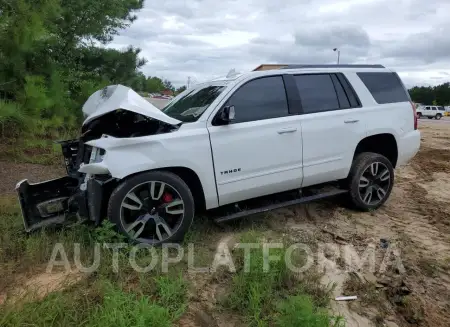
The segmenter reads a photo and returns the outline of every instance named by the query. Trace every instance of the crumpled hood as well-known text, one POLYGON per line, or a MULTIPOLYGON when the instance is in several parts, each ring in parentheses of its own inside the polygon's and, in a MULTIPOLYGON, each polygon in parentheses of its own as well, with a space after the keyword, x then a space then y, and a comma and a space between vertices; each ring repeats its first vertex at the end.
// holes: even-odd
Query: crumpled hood
POLYGON ((128 110, 172 125, 176 125, 182 122, 168 116, 130 88, 122 85, 110 85, 92 94, 85 103, 82 108, 83 113, 87 117, 83 123, 83 125, 96 118, 118 109, 128 110))

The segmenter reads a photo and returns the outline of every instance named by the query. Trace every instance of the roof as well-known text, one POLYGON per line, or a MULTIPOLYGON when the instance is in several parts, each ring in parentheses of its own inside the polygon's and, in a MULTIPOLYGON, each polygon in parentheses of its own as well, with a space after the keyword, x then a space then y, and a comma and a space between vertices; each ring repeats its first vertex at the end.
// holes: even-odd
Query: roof
POLYGON ((261 64, 252 71, 257 71, 277 69, 289 69, 310 68, 385 68, 383 65, 377 64, 334 64, 291 64, 261 64))
POLYGON ((252 71, 257 71, 273 69, 279 69, 290 65, 287 64, 261 64, 252 71))

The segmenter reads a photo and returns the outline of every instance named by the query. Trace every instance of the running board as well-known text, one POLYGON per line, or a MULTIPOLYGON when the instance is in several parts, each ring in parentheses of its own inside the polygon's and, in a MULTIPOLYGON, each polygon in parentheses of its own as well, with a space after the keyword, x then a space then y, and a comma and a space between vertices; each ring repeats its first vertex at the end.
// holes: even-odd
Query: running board
POLYGON ((305 203, 317 200, 335 196, 342 194, 348 193, 348 190, 336 189, 338 190, 334 190, 303 197, 296 199, 274 204, 261 207, 253 209, 241 211, 236 213, 214 219, 215 223, 222 223, 241 218, 251 215, 265 212, 289 206, 305 203))

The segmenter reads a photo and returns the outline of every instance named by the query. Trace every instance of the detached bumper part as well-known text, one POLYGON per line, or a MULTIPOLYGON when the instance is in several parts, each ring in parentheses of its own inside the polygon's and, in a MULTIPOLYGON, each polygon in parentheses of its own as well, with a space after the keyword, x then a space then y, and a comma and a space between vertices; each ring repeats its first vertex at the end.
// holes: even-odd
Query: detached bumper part
POLYGON ((94 222, 97 227, 106 215, 107 201, 115 186, 116 186, 115 179, 111 178, 105 181, 101 181, 96 179, 89 179, 87 182, 87 187, 86 194, 88 215, 90 220, 94 222))
POLYGON ((114 186, 113 179, 103 181, 88 179, 86 192, 79 189, 79 180, 68 176, 61 178, 40 183, 31 184, 26 180, 19 182, 16 187, 22 211, 25 230, 28 232, 45 227, 53 225, 59 225, 71 223, 71 217, 76 217, 77 222, 82 218, 94 221, 97 226, 106 213, 106 207, 104 204, 104 200, 114 186))
POLYGON ((67 176, 62 178, 52 180, 40 183, 31 184, 26 180, 19 182, 16 187, 23 216, 24 226, 27 232, 43 227, 56 224, 61 224, 65 221, 67 212, 69 205, 69 199, 73 194, 78 184, 78 179, 67 176))

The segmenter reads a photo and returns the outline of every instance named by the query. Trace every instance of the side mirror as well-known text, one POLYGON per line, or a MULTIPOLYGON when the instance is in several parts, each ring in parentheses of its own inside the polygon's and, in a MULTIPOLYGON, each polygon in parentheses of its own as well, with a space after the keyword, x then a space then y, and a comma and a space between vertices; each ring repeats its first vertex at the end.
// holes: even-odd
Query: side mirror
POLYGON ((235 107, 232 105, 228 106, 224 106, 220 114, 220 119, 224 122, 228 123, 234 120, 235 118, 235 107))

